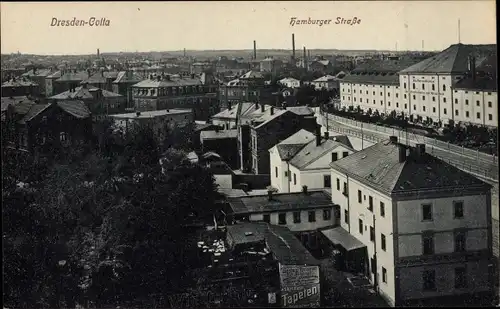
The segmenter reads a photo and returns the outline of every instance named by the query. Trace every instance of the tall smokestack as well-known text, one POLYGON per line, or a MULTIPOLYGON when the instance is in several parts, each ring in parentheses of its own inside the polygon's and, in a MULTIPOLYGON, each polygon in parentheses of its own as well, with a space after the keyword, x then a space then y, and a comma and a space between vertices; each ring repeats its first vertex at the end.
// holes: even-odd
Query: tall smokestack
POLYGON ((183 52, 183 56, 186 57, 186 49, 184 48, 183 52))
POLYGON ((100 51, 101 50, 97 49, 97 57, 100 57, 100 51))
POLYGON ((292 33, 292 59, 295 59, 295 40, 294 33, 292 33))
POLYGON ((307 71, 307 60, 306 47, 304 46, 303 49, 304 67, 307 71))
POLYGON ((255 61, 257 56, 256 51, 256 42, 254 39, 253 44, 254 45, 253 52, 253 57, 255 61))

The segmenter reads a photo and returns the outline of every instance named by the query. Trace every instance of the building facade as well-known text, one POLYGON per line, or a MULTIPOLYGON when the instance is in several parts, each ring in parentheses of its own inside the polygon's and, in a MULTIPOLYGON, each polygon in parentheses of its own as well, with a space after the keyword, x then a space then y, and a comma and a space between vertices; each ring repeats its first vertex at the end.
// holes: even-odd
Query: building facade
POLYGON ((494 270, 492 256, 491 201, 490 186, 471 176, 426 153, 424 144, 410 147, 397 143, 397 137, 391 137, 389 141, 384 141, 331 164, 332 182, 332 200, 340 203, 341 227, 367 247, 367 255, 364 260, 364 271, 381 295, 393 306, 422 303, 435 304, 455 298, 470 298, 475 296, 492 298, 494 270))

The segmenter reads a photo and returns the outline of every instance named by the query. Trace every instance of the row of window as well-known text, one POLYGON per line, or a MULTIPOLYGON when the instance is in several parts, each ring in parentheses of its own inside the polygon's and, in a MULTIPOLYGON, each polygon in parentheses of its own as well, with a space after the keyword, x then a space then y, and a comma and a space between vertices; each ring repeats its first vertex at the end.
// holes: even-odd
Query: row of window
MULTIPOLYGON (((287 224, 287 220, 286 213, 279 213, 278 216, 278 224, 282 225, 286 225, 287 224)), ((323 214, 322 216, 324 221, 328 221, 331 220, 331 210, 329 209, 325 209, 323 210, 323 214)), ((293 212, 293 223, 301 223, 301 212, 299 211, 295 211, 297 212, 293 212)), ((316 222, 316 211, 309 211, 308 214, 308 222, 316 222)), ((263 221, 269 223, 270 223, 270 214, 264 214, 263 217, 263 221)))
MULTIPOLYGON (((412 83, 412 89, 416 90, 416 84, 414 83, 412 83)), ((446 91, 446 85, 442 85, 442 90, 445 91, 446 91)), ((431 86, 432 91, 433 90, 435 90, 435 86, 433 83, 431 86)), ((406 81, 403 86, 404 89, 408 88, 407 87, 406 81)), ((422 90, 425 90, 425 84, 422 84, 422 90)))
MULTIPOLYGON (((436 282, 436 274, 435 270, 426 270, 422 272, 422 280, 423 284, 422 289, 425 291, 437 291, 436 282)), ((454 270, 454 285, 455 289, 463 289, 468 287, 467 276, 467 271, 466 267, 456 267, 454 270)))
MULTIPOLYGON (((428 203, 421 205, 422 211, 422 221, 433 221, 433 209, 432 204, 428 203)), ((453 201, 453 208, 454 218, 456 219, 460 219, 464 218, 464 202, 462 201, 453 201)))
MULTIPOLYGON (((427 232, 422 235, 422 255, 433 255, 435 252, 435 247, 434 236, 431 232, 427 232)), ((458 231, 454 233, 454 252, 466 252, 466 231, 458 231)))
MULTIPOLYGON (((364 198, 365 201, 366 199, 366 195, 363 196, 361 190, 358 190, 358 203, 362 204, 364 198)), ((385 217, 385 204, 382 202, 380 202, 380 215, 383 217, 385 217)), ((373 197, 371 196, 369 196, 369 203, 368 208, 372 213, 373 211, 374 203, 373 201, 373 197)))

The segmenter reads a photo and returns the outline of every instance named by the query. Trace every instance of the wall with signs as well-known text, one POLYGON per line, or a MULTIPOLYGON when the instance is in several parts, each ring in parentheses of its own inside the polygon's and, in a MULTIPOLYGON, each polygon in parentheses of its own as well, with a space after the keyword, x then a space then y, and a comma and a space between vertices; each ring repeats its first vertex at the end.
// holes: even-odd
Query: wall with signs
POLYGON ((320 307, 320 283, 319 266, 289 265, 281 265, 280 263, 279 268, 281 284, 281 303, 283 307, 296 308, 305 308, 320 307))

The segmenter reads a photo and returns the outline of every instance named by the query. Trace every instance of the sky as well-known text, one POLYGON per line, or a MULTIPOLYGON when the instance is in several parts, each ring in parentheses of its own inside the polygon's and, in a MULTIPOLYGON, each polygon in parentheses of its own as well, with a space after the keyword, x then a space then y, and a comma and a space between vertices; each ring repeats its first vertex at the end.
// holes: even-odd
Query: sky
POLYGON ((358 50, 369 49, 392 50, 423 50, 442 50, 459 41, 458 22, 460 18, 460 41, 465 44, 496 44, 496 29, 495 0, 460 1, 301 1, 289 2, 270 1, 252 2, 121 2, 40 2, 36 3, 20 2, 4 2, 0 3, 1 23, 1 54, 16 52, 47 55, 54 54, 92 54, 99 48, 101 52, 136 52, 187 50, 225 50, 252 49, 256 39, 258 49, 291 49, 291 34, 295 33, 296 49, 331 49, 358 50), (109 20, 109 26, 51 27, 52 19, 65 20, 74 19, 88 21, 92 17, 109 20), (290 21, 292 17, 315 20, 332 20, 329 24, 321 26, 311 24, 291 26, 290 21), (334 24, 338 17, 348 20, 356 17, 361 22, 354 25, 334 24))

